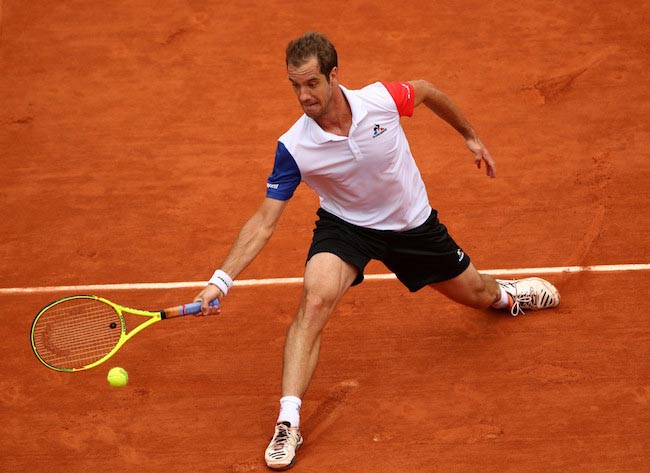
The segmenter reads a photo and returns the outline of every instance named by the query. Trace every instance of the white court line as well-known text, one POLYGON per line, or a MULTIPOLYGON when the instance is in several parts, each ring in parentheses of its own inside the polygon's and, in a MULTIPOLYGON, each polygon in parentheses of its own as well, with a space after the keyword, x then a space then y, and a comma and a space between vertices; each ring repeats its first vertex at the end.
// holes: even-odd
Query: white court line
MULTIPOLYGON (((89 285, 55 286, 15 288, 0 288, 0 295, 18 294, 69 292, 82 293, 98 291, 129 290, 175 289, 180 288, 203 288, 207 282, 199 281, 197 282, 142 283, 103 284, 89 285)), ((598 272, 643 271, 650 270, 650 264, 623 264, 621 265, 605 265, 581 266, 525 268, 482 270, 480 272, 487 274, 500 276, 569 273, 598 272)), ((298 284, 303 282, 302 276, 292 278, 252 279, 235 281, 235 286, 259 286, 289 284, 298 284)), ((367 281, 396 279, 395 274, 368 274, 364 276, 367 281)))

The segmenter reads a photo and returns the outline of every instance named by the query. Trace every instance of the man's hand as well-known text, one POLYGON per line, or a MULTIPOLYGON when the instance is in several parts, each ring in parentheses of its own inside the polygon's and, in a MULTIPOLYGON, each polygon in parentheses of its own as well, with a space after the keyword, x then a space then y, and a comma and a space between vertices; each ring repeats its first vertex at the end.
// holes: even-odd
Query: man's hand
POLYGON ((496 164, 488 151, 477 136, 466 140, 468 148, 474 153, 474 160, 477 167, 479 170, 481 167, 481 161, 485 162, 486 171, 486 175, 492 178, 496 178, 496 164))
POLYGON ((201 313, 196 315, 217 315, 221 313, 221 310, 219 306, 209 306, 209 303, 214 300, 217 299, 221 300, 224 295, 221 290, 212 284, 208 284, 194 299, 194 301, 201 301, 201 313))

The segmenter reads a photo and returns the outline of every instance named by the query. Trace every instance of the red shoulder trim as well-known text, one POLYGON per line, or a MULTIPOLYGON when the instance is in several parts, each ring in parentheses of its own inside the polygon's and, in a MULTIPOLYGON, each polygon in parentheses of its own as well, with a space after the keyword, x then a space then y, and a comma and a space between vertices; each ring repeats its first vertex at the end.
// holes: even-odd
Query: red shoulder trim
POLYGON ((382 82, 392 97, 397 107, 400 116, 405 116, 412 117, 414 110, 415 96, 414 89, 411 83, 407 82, 382 82))

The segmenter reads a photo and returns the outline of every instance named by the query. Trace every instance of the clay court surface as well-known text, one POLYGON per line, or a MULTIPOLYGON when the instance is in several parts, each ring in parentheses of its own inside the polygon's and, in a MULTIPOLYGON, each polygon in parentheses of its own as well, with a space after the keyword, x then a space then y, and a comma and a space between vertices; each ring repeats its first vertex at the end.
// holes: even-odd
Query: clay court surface
MULTIPOLYGON (((404 123, 434 207, 480 270, 648 264, 650 247, 648 210, 650 121, 650 9, 647 3, 627 1, 523 1, 363 2, 336 0, 308 5, 293 1, 246 2, 145 0, 111 2, 0 0, 0 234, 2 330, 0 472, 264 472, 263 454, 277 416, 283 337, 301 293, 299 283, 263 284, 260 279, 301 277, 318 201, 308 188, 298 190, 266 250, 239 278, 252 283, 233 287, 218 317, 171 320, 155 325, 133 339, 108 363, 85 373, 57 373, 40 365, 30 350, 29 331, 33 317, 47 302, 71 293, 60 286, 114 284, 96 294, 135 308, 156 309, 190 301, 223 258, 240 227, 262 199, 277 139, 301 113, 284 74, 284 48, 289 40, 312 28, 327 33, 339 50, 341 83, 353 89, 377 80, 427 79, 452 97, 476 127, 498 164, 498 179, 490 180, 474 168, 460 136, 422 107, 404 123), (111 366, 123 366, 131 375, 127 388, 109 388, 104 377, 111 366), (121 284, 195 281, 195 287, 128 290, 121 284)), ((368 280, 348 293, 326 329, 320 364, 304 402, 302 428, 305 439, 294 472, 645 472, 650 459, 650 323, 647 313, 649 271, 631 270, 542 273, 563 293, 559 309, 516 317, 459 307, 427 289, 413 295, 393 280, 368 280)), ((367 274, 386 274, 382 265, 370 265, 367 274)))

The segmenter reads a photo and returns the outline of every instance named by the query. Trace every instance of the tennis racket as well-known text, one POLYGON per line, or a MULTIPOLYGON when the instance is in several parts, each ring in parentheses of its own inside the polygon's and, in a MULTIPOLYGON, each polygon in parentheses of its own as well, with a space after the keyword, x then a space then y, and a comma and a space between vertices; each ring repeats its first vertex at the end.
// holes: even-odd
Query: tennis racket
MULTIPOLYGON (((100 297, 89 295, 75 295, 56 300, 43 308, 34 319, 31 329, 31 340, 32 348, 39 361, 49 368, 59 371, 71 372, 89 369, 95 367, 109 359, 134 335, 160 320, 198 313, 202 310, 200 301, 153 312, 129 308, 100 297), (124 313, 147 317, 149 319, 134 328, 127 335, 127 326, 124 313)), ((219 307, 219 300, 214 300, 210 305, 219 307)))

